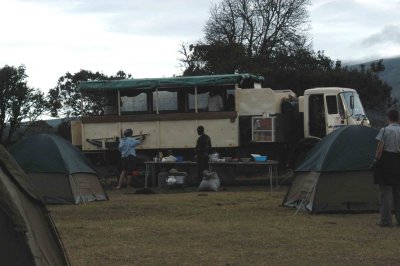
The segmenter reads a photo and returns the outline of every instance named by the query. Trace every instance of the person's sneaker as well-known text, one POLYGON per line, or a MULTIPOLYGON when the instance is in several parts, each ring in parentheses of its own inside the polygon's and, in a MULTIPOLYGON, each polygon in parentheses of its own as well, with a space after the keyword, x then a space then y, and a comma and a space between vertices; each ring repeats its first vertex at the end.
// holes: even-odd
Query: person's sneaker
POLYGON ((390 227, 393 225, 390 224, 378 222, 377 225, 381 227, 390 227))

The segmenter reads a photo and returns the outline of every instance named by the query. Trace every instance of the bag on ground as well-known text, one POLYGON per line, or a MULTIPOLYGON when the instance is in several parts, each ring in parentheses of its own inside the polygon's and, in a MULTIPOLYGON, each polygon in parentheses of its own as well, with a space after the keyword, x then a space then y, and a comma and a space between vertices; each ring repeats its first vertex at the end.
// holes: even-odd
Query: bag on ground
POLYGON ((220 185, 220 181, 216 172, 205 170, 203 173, 203 178, 199 186, 197 191, 204 191, 217 192, 219 189, 220 185))

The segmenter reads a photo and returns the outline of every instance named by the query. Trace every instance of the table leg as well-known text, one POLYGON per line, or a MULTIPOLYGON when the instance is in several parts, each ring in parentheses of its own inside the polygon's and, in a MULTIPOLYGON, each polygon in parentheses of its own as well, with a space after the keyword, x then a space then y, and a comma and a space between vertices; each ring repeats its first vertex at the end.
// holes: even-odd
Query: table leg
POLYGON ((157 172, 159 172, 159 168, 158 164, 156 169, 156 165, 152 165, 151 167, 152 181, 153 179, 152 183, 153 181, 153 187, 155 187, 157 176, 157 172))
POLYGON ((145 166, 146 170, 145 177, 145 188, 147 188, 147 185, 149 173, 149 164, 146 163, 145 166))
POLYGON ((273 172, 272 165, 271 167, 269 164, 268 169, 270 184, 270 192, 274 191, 273 190, 273 182, 272 178, 273 176, 273 172))

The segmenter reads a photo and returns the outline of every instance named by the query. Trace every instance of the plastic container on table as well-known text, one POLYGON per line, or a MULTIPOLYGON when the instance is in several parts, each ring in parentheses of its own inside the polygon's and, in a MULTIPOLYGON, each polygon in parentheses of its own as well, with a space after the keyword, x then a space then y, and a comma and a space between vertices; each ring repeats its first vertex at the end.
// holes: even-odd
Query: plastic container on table
POLYGON ((254 157, 253 157, 256 162, 263 162, 268 160, 268 157, 266 156, 256 156, 254 157))

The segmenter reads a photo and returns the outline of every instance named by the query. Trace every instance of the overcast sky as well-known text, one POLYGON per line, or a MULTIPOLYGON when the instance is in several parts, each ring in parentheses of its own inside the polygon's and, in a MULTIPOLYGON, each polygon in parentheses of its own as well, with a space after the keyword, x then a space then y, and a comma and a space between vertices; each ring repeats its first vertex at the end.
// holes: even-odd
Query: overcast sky
MULTIPOLYGON (((31 0, 0 0, 0 68, 6 65, 17 66, 25 64, 29 76, 28 85, 45 91, 56 86, 58 78, 69 72, 74 73, 82 69, 102 72, 107 75, 114 75, 119 69, 131 74, 134 78, 167 77, 181 73, 178 60, 180 56, 178 51, 182 42, 192 42, 202 38, 204 25, 209 16, 210 5, 219 0, 31 0)), ((311 32, 314 50, 324 50, 327 56, 344 61, 362 61, 400 55, 400 0, 313 0, 310 8, 311 32)))

